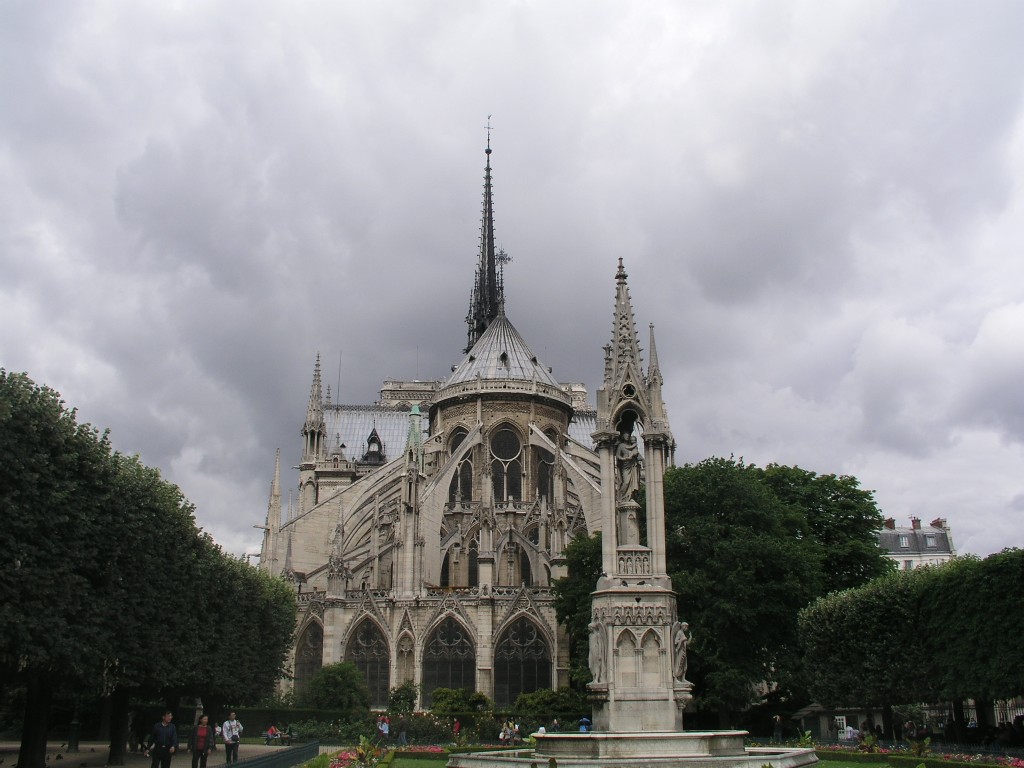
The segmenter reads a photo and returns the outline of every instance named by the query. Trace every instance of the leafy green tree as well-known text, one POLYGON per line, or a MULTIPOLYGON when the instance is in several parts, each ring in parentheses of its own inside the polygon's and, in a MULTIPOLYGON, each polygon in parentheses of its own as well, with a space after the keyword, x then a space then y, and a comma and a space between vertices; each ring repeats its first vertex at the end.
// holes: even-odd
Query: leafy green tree
POLYGON ((390 689, 388 709, 393 712, 400 714, 411 714, 415 708, 419 692, 419 687, 413 680, 408 680, 397 686, 390 689))
POLYGON ((913 572, 922 619, 921 632, 926 642, 926 654, 940 660, 935 669, 935 678, 942 698, 956 700, 971 698, 989 700, 1012 698, 1024 692, 1024 656, 1020 651, 1020 638, 1024 636, 1024 611, 1021 607, 1021 596, 1024 592, 1024 549, 1007 549, 982 559, 972 557, 958 558, 939 567, 917 569, 913 572))
POLYGON ((304 707, 349 711, 354 714, 368 712, 370 704, 370 694, 363 673, 351 662, 339 662, 321 667, 312 678, 303 692, 300 703, 304 707))
POLYGON ((564 687, 556 690, 545 688, 529 693, 520 693, 513 706, 513 712, 534 726, 550 723, 553 719, 557 719, 564 725, 568 726, 577 722, 580 717, 589 716, 592 710, 584 692, 564 687))
POLYGON ((485 712, 493 709, 493 704, 489 698, 482 693, 468 689, 453 689, 440 687, 434 689, 431 695, 431 711, 437 715, 456 715, 466 713, 485 712))
POLYGON ((793 685, 798 667, 797 612, 822 591, 823 546, 813 537, 804 535, 808 523, 797 505, 783 503, 763 480, 760 469, 732 459, 710 458, 698 464, 669 469, 665 476, 666 523, 668 567, 679 602, 681 618, 693 627, 690 672, 701 708, 719 711, 720 723, 728 725, 732 714, 759 698, 758 687, 766 683, 771 687, 793 685))
POLYGON ((916 582, 920 575, 916 572, 893 572, 860 587, 823 596, 799 613, 799 632, 804 654, 804 669, 810 693, 820 703, 834 707, 857 705, 883 707, 883 730, 892 734, 892 707, 900 703, 930 700, 937 661, 926 654, 916 582))
POLYGON ((570 680, 579 690, 592 679, 588 663, 589 633, 588 628, 591 618, 591 596, 601 572, 601 535, 599 531, 593 537, 578 533, 564 550, 568 575, 554 581, 552 588, 557 619, 566 629, 570 645, 570 680))
POLYGON ((178 488, 134 458, 113 453, 106 435, 78 422, 53 390, 35 385, 27 376, 0 371, 0 501, 10 542, 0 559, 0 589, 19 598, 0 603, 0 671, 5 682, 25 686, 26 702, 20 764, 26 768, 44 768, 49 704, 55 692, 109 698, 112 710, 110 766, 123 764, 129 700, 133 694, 173 702, 186 693, 218 692, 242 702, 269 693, 281 672, 295 617, 294 597, 285 584, 227 556, 195 524, 192 506, 178 488), (222 595, 229 594, 238 610, 226 621, 222 595))
POLYGON ((954 713, 962 712, 961 701, 971 698, 981 701, 1012 697, 1024 690, 1024 663, 1019 652, 1019 638, 1024 631, 1024 613, 1019 608, 1019 594, 1024 588, 1024 551, 1013 549, 985 558, 965 557, 937 566, 893 573, 862 586, 822 598, 800 613, 800 632, 812 692, 823 703, 860 703, 888 707, 922 701, 952 701, 954 713))
POLYGON ((792 506, 806 519, 807 530, 822 545, 824 554, 822 589, 827 592, 858 586, 895 569, 895 565, 884 553, 878 543, 877 535, 884 523, 884 518, 875 501, 872 492, 862 489, 857 478, 851 476, 821 475, 798 467, 769 464, 761 473, 762 479, 782 502, 792 506))
POLYGON ((88 425, 78 425, 75 412, 66 408, 55 391, 36 385, 24 374, 10 374, 0 368, 0 508, 3 512, 6 544, 1 554, 0 591, 7 597, 0 605, 0 665, 5 681, 26 686, 26 708, 19 764, 24 768, 44 767, 49 704, 54 691, 62 684, 78 685, 96 682, 111 659, 105 652, 111 643, 105 621, 97 622, 97 615, 108 619, 112 608, 101 592, 111 582, 105 556, 106 509, 110 498, 111 450, 107 438, 88 425))

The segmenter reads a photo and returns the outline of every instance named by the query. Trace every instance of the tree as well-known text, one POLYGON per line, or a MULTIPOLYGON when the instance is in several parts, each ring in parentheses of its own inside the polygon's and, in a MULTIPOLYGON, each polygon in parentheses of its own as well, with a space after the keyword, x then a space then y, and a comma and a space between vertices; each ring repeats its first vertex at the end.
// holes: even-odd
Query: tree
POLYGON ((986 700, 1010 698, 1024 694, 1024 658, 1020 652, 1020 638, 1024 636, 1024 611, 1021 607, 1021 596, 1024 592, 1024 549, 1007 549, 982 559, 971 557, 958 558, 941 566, 914 570, 914 584, 922 618, 921 633, 925 639, 925 653, 940 660, 936 667, 935 678, 942 698, 957 700, 971 698, 986 700))
MULTIPOLYGON (((1024 690, 1024 663, 1021 659, 1018 639, 1024 631, 1024 612, 1020 611, 1018 594, 1024 589, 1024 550, 1007 550, 983 559, 962 557, 942 565, 892 573, 862 586, 822 598, 800 613, 800 637, 805 649, 805 661, 812 692, 822 703, 858 703, 887 706, 925 701, 952 701, 954 712, 963 712, 959 702, 971 698, 982 701, 1017 696, 1024 690)), ((978 706, 979 719, 985 709, 978 706)))
POLYGON ((555 719, 566 725, 576 723, 581 716, 590 716, 591 708, 585 692, 564 687, 556 690, 545 688, 529 693, 519 694, 513 706, 513 711, 517 716, 525 719, 536 725, 548 723, 555 719))
POLYGON ((918 572, 893 572, 860 587, 821 597, 799 614, 799 631, 809 691, 816 701, 831 707, 858 705, 883 707, 884 732, 892 734, 892 707, 901 703, 930 700, 936 662, 926 654, 916 587, 918 572))
POLYGON ((761 473, 762 479, 782 502, 793 506, 805 517, 808 531, 822 545, 824 554, 822 589, 827 592, 858 586, 895 569, 895 563, 885 556, 878 543, 877 535, 884 523, 884 518, 875 501, 872 492, 861 489, 858 479, 852 476, 820 475, 798 467, 769 464, 761 473))
POLYGON ((591 594, 595 589, 601 570, 601 535, 599 531, 593 537, 582 534, 575 536, 566 548, 565 553, 568 575, 555 580, 552 586, 557 620, 565 627, 569 639, 570 657, 570 682, 579 689, 592 679, 588 663, 589 634, 588 625, 591 620, 591 594))
POLYGON ((393 712, 400 714, 411 714, 415 708, 419 693, 419 687, 413 680, 407 680, 398 686, 391 688, 389 695, 388 709, 393 712))
POLYGON ((454 715, 489 711, 493 709, 493 704, 487 696, 482 693, 468 689, 453 689, 440 687, 434 689, 431 695, 431 711, 437 715, 454 715))
POLYGON ((0 668, 6 681, 18 681, 26 686, 26 717, 18 763, 24 768, 44 768, 50 696, 62 682, 77 684, 97 681, 111 658, 106 653, 111 639, 103 622, 96 622, 96 615, 109 616, 110 604, 99 590, 109 582, 103 537, 97 534, 103 528, 112 472, 109 441, 89 425, 78 425, 75 412, 66 408, 55 391, 35 385, 25 374, 9 374, 0 368, 0 500, 7 542, 0 571, 0 591, 7 597, 0 606, 0 668))
POLYGON ((19 764, 27 768, 43 768, 50 700, 62 692, 78 697, 110 697, 113 713, 109 765, 122 765, 129 701, 132 693, 175 700, 185 693, 216 692, 240 700, 254 700, 271 690, 281 672, 295 618, 294 596, 285 583, 229 557, 195 526, 192 506, 178 488, 136 459, 112 452, 107 435, 79 423, 53 390, 35 385, 27 376, 0 371, 0 502, 10 543, 0 557, 0 590, 18 598, 0 603, 0 670, 5 681, 26 687, 26 706, 19 764), (231 621, 223 621, 225 594, 239 607, 231 621))
POLYGON ((301 706, 361 713, 369 711, 370 695, 364 675, 353 662, 339 662, 321 667, 312 678, 304 691, 300 702, 301 706))
POLYGON ((759 698, 759 686, 791 686, 798 668, 797 612, 822 591, 823 546, 813 537, 806 536, 807 522, 798 506, 782 502, 764 481, 760 469, 732 459, 710 458, 698 464, 669 469, 665 476, 665 489, 668 568, 679 603, 680 616, 693 627, 690 672, 701 708, 718 710, 721 724, 729 724, 731 712, 741 710, 759 698))

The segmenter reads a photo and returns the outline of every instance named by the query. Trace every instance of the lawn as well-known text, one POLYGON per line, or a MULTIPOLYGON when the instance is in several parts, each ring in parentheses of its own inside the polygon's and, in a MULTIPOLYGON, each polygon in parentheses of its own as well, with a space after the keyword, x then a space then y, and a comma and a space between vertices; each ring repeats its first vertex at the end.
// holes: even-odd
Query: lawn
POLYGON ((447 754, 434 759, 417 758, 415 759, 395 757, 391 764, 391 768, 443 768, 447 765, 448 758, 447 754))

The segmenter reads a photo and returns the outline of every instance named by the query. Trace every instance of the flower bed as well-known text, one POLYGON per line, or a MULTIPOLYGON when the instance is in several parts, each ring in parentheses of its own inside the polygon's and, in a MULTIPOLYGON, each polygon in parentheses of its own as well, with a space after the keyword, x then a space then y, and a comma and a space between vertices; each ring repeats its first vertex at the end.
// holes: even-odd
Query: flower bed
POLYGON ((846 762, 880 763, 884 762, 897 768, 959 768, 989 765, 1010 768, 1024 768, 1024 759, 1015 757, 986 754, 952 753, 929 752, 923 755, 915 755, 905 751, 899 751, 881 747, 872 752, 862 751, 855 747, 830 744, 815 746, 816 756, 823 761, 832 760, 846 762))

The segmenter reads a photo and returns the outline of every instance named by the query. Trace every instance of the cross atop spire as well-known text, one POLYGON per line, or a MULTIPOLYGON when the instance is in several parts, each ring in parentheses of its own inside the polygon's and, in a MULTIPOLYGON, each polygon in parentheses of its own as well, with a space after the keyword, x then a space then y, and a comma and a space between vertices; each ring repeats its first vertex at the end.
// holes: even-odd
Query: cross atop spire
POLYGON ((468 353, 478 339, 499 313, 499 305, 502 299, 501 280, 499 276, 499 262, 503 265, 508 260, 503 251, 499 254, 495 247, 493 212, 492 181, 490 159, 491 152, 490 141, 490 116, 488 116, 484 195, 481 229, 479 257, 469 310, 466 320, 469 327, 467 345, 464 351, 468 353))

